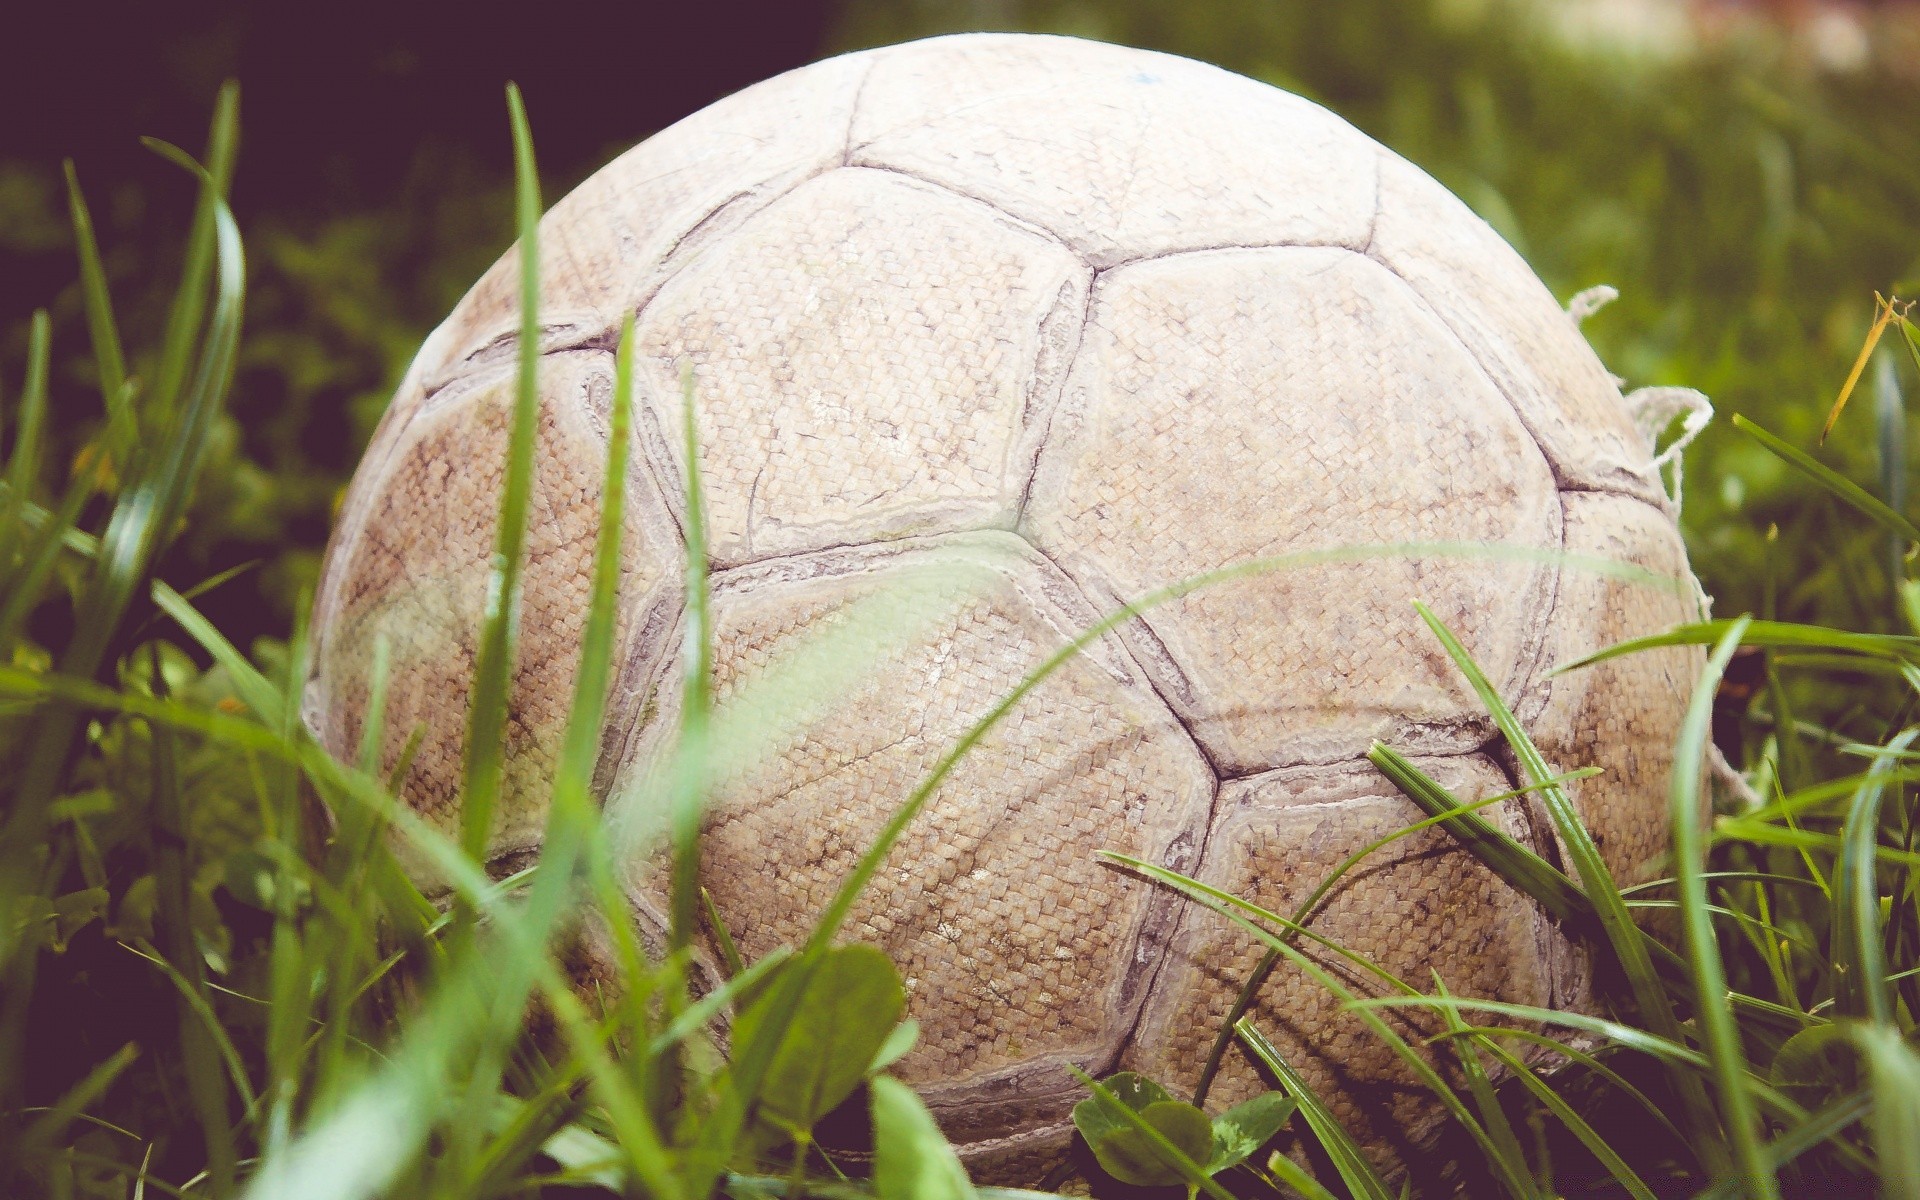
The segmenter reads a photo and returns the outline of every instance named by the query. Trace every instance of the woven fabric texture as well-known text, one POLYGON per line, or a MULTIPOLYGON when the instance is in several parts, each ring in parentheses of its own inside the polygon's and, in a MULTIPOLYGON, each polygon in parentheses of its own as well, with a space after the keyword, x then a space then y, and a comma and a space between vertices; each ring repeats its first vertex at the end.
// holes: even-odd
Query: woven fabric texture
MULTIPOLYGON (((971 34, 850 55, 779 77, 715 104, 626 153, 558 204, 542 223, 540 463, 497 855, 533 852, 576 665, 605 445, 612 340, 624 315, 637 313, 637 418, 617 671, 598 782, 629 845, 634 912, 655 930, 666 912, 655 781, 674 738, 684 544, 683 373, 690 371, 714 570, 720 722, 741 732, 708 809, 703 878, 749 954, 797 939, 880 826, 948 746, 1041 660, 1114 606, 1191 576, 1266 557, 1321 556, 1186 595, 1118 628, 1044 682, 964 760, 889 859, 846 930, 895 956, 925 1036, 901 1069, 988 1173, 1023 1177, 1064 1147, 1075 1066, 1100 1074, 1126 1064, 1186 1085, 1258 947, 1221 921, 1095 858, 1105 848, 1165 863, 1284 911, 1352 850, 1418 816, 1361 757, 1376 738, 1412 754, 1468 800, 1515 786, 1489 721, 1411 606, 1423 599, 1460 635, 1560 769, 1605 767, 1573 791, 1615 871, 1633 877, 1664 850, 1663 795, 1677 713, 1701 656, 1684 648, 1550 679, 1554 663, 1691 616, 1692 581, 1650 450, 1574 321, 1494 232, 1428 177, 1311 102, 1178 57, 1060 38, 971 34), (921 599, 856 653, 820 651, 904 588, 921 599), (1560 552, 1627 563, 1638 574, 1600 573, 1560 552), (794 684, 809 652, 833 688, 794 684)), ((405 793, 421 811, 452 821, 510 400, 519 260, 509 253, 423 346, 348 495, 319 592, 308 719, 337 755, 357 753, 374 639, 387 638, 396 669, 383 761, 424 727, 405 793)), ((1313 924, 1413 982, 1436 970, 1462 994, 1577 1006, 1587 1001, 1584 965, 1544 916, 1436 833, 1397 843, 1342 882, 1313 924)), ((1281 968, 1255 1016, 1383 1156, 1419 1142, 1436 1116, 1380 1048, 1300 971, 1281 968)), ((1488 817, 1546 854, 1556 852, 1537 805, 1509 801, 1488 817)), ((1262 1085, 1237 1057, 1213 1097, 1224 1105, 1262 1085)))

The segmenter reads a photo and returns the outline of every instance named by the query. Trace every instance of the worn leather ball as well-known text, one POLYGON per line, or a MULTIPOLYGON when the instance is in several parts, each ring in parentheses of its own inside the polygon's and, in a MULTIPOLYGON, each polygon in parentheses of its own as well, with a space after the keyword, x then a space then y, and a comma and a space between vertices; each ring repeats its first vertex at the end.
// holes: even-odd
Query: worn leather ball
MULTIPOLYGON (((716 695, 723 715, 810 643, 944 561, 972 564, 929 617, 726 768, 708 807, 702 879, 747 955, 798 940, 879 828, 949 746, 1048 653, 1124 600, 1236 562, 1341 546, 1489 542, 1530 552, 1497 557, 1421 552, 1309 565, 1234 579, 1161 605, 1103 637, 1038 686, 960 762, 862 897, 845 931, 892 954, 925 1035, 902 1067, 973 1163, 1029 1180, 1065 1144, 1078 1087, 1067 1069, 1134 1069, 1188 1087, 1259 947, 1218 917, 1095 857, 1104 848, 1169 865, 1285 913, 1355 849, 1421 816, 1362 757, 1376 738, 1399 748, 1466 800, 1515 788, 1516 771, 1476 698, 1411 607, 1422 599, 1459 634, 1557 769, 1605 768, 1568 788, 1614 872, 1631 877, 1664 850, 1664 783, 1697 652, 1673 648, 1549 678, 1554 663, 1697 615, 1683 548, 1648 445, 1574 321, 1494 231, 1424 173, 1311 102, 1193 60, 1065 38, 969 34, 850 54, 782 75, 719 102, 632 148, 559 202, 540 225, 540 415, 519 662, 511 685, 507 787, 490 844, 496 861, 537 854, 550 775, 574 686, 600 502, 617 330, 636 315, 637 397, 614 678, 596 786, 628 828, 648 824, 649 780, 674 737, 683 608, 683 371, 691 370, 714 587, 716 695), (1578 564, 1597 556, 1672 579, 1671 588, 1578 564)), ((376 639, 392 648, 384 758, 424 730, 403 786, 413 807, 451 828, 513 397, 519 263, 509 252, 426 341, 376 434, 342 508, 318 597, 308 722, 336 755, 355 754, 376 639)), ((1590 999, 1586 961, 1538 909, 1433 830, 1381 850, 1336 887, 1311 924, 1410 981, 1508 1001, 1577 1007, 1590 999)), ((1438 1112, 1375 1039, 1304 973, 1284 967, 1265 985, 1254 1019, 1365 1143, 1388 1155, 1422 1140, 1438 1112)), ((636 839, 630 891, 643 929, 664 924, 666 890, 656 850, 636 839)), ((1557 846, 1538 802, 1485 809, 1487 818, 1551 858, 1557 846)), ((1262 1085, 1236 1051, 1213 1098, 1226 1103, 1262 1085)))

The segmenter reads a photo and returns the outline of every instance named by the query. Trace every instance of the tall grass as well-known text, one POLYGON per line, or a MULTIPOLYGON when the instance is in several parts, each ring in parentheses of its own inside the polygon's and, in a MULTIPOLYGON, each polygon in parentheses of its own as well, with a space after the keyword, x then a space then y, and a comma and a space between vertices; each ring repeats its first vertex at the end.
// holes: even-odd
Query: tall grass
MULTIPOLYGON (((278 654, 243 653, 194 607, 197 594, 158 579, 230 384, 246 278, 240 241, 224 199, 235 156, 238 97, 229 89, 216 114, 203 167, 166 146, 201 190, 177 295, 158 347, 126 353, 77 182, 70 201, 100 392, 99 431, 64 487, 46 460, 51 323, 36 315, 0 501, 0 914, 0 1173, 18 1194, 296 1198, 512 1196, 578 1190, 696 1200, 715 1194, 966 1198, 978 1193, 915 1093, 886 1075, 915 1037, 898 974, 879 952, 835 941, 861 890, 954 766, 1052 670, 1138 612, 1224 578, 1336 559, 1431 553, 1502 555, 1488 547, 1373 547, 1240 565, 1142 598, 1058 648, 951 748, 898 809, 798 946, 743 963, 705 995, 691 988, 700 816, 714 763, 753 754, 805 692, 833 695, 940 616, 970 567, 949 561, 823 638, 724 714, 714 709, 701 488, 687 404, 687 625, 676 755, 658 790, 623 807, 665 819, 624 827, 605 818, 590 788, 611 663, 633 386, 631 323, 619 344, 604 492, 573 712, 553 774, 543 855, 531 871, 496 882, 483 861, 501 790, 500 738, 515 649, 537 395, 537 192, 526 112, 511 92, 523 285, 520 383, 473 694, 460 830, 451 838, 415 816, 376 767, 385 666, 376 667, 361 760, 335 762, 299 723, 305 633, 278 654), (675 869, 671 932, 658 958, 642 952, 621 881, 641 837, 669 844, 675 869), (162 1009, 160 1022, 76 1032, 58 1008, 99 988, 96 972, 162 1009), (855 1172, 816 1145, 815 1127, 862 1090, 875 1134, 871 1172, 855 1172), (567 977, 561 948, 583 929, 605 934, 616 981, 590 998, 567 977), (399 842, 453 888, 450 912, 428 903, 398 863, 399 842), (721 1014, 732 1017, 727 1057, 707 1036, 721 1014)), ((1610 876, 1563 785, 1590 772, 1551 769, 1453 634, 1422 608, 1433 635, 1480 695, 1568 850, 1569 875, 1476 815, 1505 796, 1458 798, 1386 745, 1370 757, 1428 816, 1397 836, 1438 826, 1589 945, 1625 984, 1596 1017, 1474 1000, 1433 981, 1403 981, 1312 929, 1313 902, 1281 915, 1138 859, 1114 861, 1232 921, 1269 950, 1202 1074, 1235 1042, 1267 1071, 1277 1091, 1213 1118, 1138 1076, 1092 1081, 1078 1121, 1108 1179, 1212 1194, 1399 1195, 1263 1032, 1251 998, 1268 971, 1301 971, 1339 996, 1436 1097, 1468 1147, 1458 1169, 1490 1195, 1555 1196, 1572 1176, 1603 1177, 1636 1198, 1686 1190, 1765 1197, 1844 1181, 1919 1196, 1920 1060, 1913 1049, 1920 992, 1913 697, 1920 689, 1920 584, 1898 580, 1916 636, 1832 630, 1771 620, 1706 621, 1595 656, 1684 643, 1714 647, 1676 742, 1671 877, 1626 889, 1610 876), (1785 686, 1773 687, 1755 718, 1771 732, 1752 763, 1759 804, 1701 821, 1715 685, 1742 646, 1765 656, 1771 677, 1804 670, 1886 681, 1842 730, 1791 716, 1785 686), (1321 1151, 1306 1161, 1256 1153, 1283 1127, 1321 1151), (1428 1009, 1443 1031, 1421 1045, 1385 1009, 1428 1009), (1643 931, 1652 911, 1678 914, 1678 949, 1643 931), (1363 997, 1331 963, 1366 972, 1387 994, 1363 997)), ((1898 538, 1919 540, 1905 515, 1756 427, 1757 442, 1898 538)), ((1390 838, 1343 863, 1317 896, 1390 838)))

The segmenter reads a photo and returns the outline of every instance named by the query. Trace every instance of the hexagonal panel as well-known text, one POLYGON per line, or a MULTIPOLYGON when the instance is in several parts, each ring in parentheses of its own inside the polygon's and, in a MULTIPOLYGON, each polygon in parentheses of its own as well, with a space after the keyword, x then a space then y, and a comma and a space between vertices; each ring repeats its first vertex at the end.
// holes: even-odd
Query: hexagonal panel
MULTIPOLYGON (((442 394, 408 426, 378 476, 367 479, 364 517, 338 532, 324 587, 335 598, 320 620, 308 717, 332 753, 351 761, 363 734, 374 641, 389 640, 391 669, 381 764, 389 770, 416 725, 425 731, 403 790, 412 806, 446 829, 456 825, 468 704, 507 455, 514 389, 512 370, 485 371, 442 394)), ((610 356, 585 351, 547 356, 541 367, 542 398, 523 590, 519 657, 509 694, 508 787, 492 842, 496 853, 532 847, 545 821, 547 785, 571 705, 600 513, 606 458, 604 422, 611 381, 610 356)), ((626 657, 663 632, 671 613, 648 610, 649 594, 674 571, 680 550, 650 485, 638 480, 630 487, 617 644, 626 657)))
MULTIPOLYGON (((1111 1060, 1145 997, 1145 984, 1174 911, 1171 899, 1099 863, 1094 852, 1106 848, 1191 865, 1215 783, 1195 747, 1117 645, 1101 642, 1048 677, 970 751, 917 818, 854 909, 844 935, 883 946, 902 970, 923 1039, 902 1069, 968 1140, 1031 1126, 1033 1113, 1052 1105, 1058 1118, 1076 1097, 1066 1061, 1097 1068, 1111 1060)), ((846 678, 800 685, 804 719, 780 701, 757 754, 738 741, 718 749, 729 774, 715 788, 705 828, 703 880, 747 955, 798 942, 882 827, 951 746, 1032 668, 1095 617, 1066 580, 1014 535, 992 532, 880 544, 779 560, 723 574, 715 597, 719 722, 761 700, 777 674, 846 624, 894 618, 899 605, 935 601, 881 653, 869 647, 846 678), (940 563, 963 563, 962 575, 926 575, 940 563)), ((657 840, 665 816, 645 789, 659 777, 677 721, 665 687, 659 712, 637 736, 610 805, 619 827, 657 846, 637 859, 635 900, 654 925, 664 922, 666 878, 657 840)))
POLYGON ((1074 39, 965 34, 876 52, 855 113, 850 162, 904 170, 978 197, 1057 233, 1097 267, 1168 251, 1227 245, 1336 244, 1359 248, 1365 241, 1375 203, 1373 142, 1319 106, 1244 77, 1175 56, 1074 39))
MULTIPOLYGON (((782 74, 724 98, 643 141, 587 179, 553 206, 540 223, 541 326, 543 348, 565 344, 617 326, 692 249, 731 229, 800 180, 838 164, 843 155, 853 94, 866 68, 859 59, 839 58, 782 74)), ((435 384, 458 372, 463 361, 494 344, 503 355, 519 324, 519 258, 517 246, 509 250, 475 285, 443 326, 444 356, 429 379, 435 384)))
POLYGON ((1418 168, 1382 149, 1379 216, 1369 253, 1407 280, 1515 404, 1563 480, 1580 487, 1617 490, 1662 504, 1665 496, 1651 466, 1651 452, 1631 421, 1617 386, 1570 318, 1516 252, 1458 199, 1418 168))
MULTIPOLYGON (((1428 829, 1382 847, 1347 872, 1305 922, 1307 927, 1373 962, 1419 990, 1431 992, 1433 970, 1455 994, 1527 1004, 1561 1003, 1561 981, 1571 975, 1572 951, 1537 908, 1481 865, 1444 830, 1428 829)), ((1289 918, 1344 861, 1370 843, 1418 821, 1424 815, 1367 763, 1285 770, 1224 784, 1198 879, 1289 918)), ((1364 1146, 1393 1149, 1417 1140, 1441 1113, 1388 1046, 1322 984, 1293 963, 1282 962, 1268 979, 1250 1016, 1364 1146)), ((1194 905, 1185 918, 1123 1065, 1152 1075, 1177 1092, 1192 1087, 1223 1020, 1266 947, 1218 915, 1194 905)), ((1502 793, 1512 785, 1486 757, 1468 755, 1415 761, 1465 802, 1502 793)), ((1209 1102, 1224 1108, 1270 1086, 1238 1047, 1230 1049, 1209 1102)), ((1298 938, 1295 943, 1357 994, 1388 995, 1386 985, 1320 945, 1298 938)), ((1524 841, 1531 841, 1527 816, 1512 801, 1480 810, 1492 823, 1524 841)), ((1433 1033, 1435 1020, 1401 1012, 1389 1018, 1403 1032, 1433 1033)))
POLYGON ((892 173, 848 168, 804 183, 681 271, 644 309, 637 336, 660 446, 680 447, 681 363, 692 363, 715 559, 726 565, 883 537, 1011 524, 1047 409, 1056 397, 1061 365, 1078 333, 1086 286, 1084 268, 1061 246, 980 204, 892 173))
MULTIPOLYGON (((1349 547, 1492 542, 1550 552, 1559 548, 1559 507, 1550 470, 1508 403, 1404 285, 1373 261, 1345 250, 1298 248, 1184 256, 1129 266, 1101 276, 1087 333, 1042 458, 1024 523, 1035 543, 1092 593, 1115 603, 1194 576, 1258 558, 1349 547)), ((1555 571, 1552 563, 1399 552, 1387 558, 1303 566, 1217 584, 1155 609, 1120 633, 1225 774, 1357 756, 1376 737, 1429 753, 1472 748, 1489 734, 1479 705, 1410 606, 1422 598, 1460 635, 1506 695, 1518 693, 1534 664, 1555 571)))
MULTIPOLYGON (((1563 771, 1597 765, 1606 773, 1568 786, 1610 870, 1625 881, 1641 879, 1668 848, 1667 796, 1674 743, 1693 686, 1705 663, 1704 647, 1667 647, 1613 660, 1553 678, 1545 711, 1529 724, 1540 750, 1563 771)), ((1604 574, 1572 564, 1564 568, 1552 622, 1551 661, 1562 664, 1618 642, 1663 631, 1702 617, 1682 544, 1671 520, 1659 510, 1631 498, 1594 493, 1567 493, 1565 499, 1568 553, 1613 561, 1654 574, 1660 582, 1604 574)))

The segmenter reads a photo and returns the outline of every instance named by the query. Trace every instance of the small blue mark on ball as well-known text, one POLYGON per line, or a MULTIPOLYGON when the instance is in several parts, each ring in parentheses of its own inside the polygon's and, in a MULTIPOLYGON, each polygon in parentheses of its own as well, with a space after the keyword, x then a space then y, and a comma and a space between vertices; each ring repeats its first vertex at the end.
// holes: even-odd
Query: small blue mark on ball
POLYGON ((1152 84, 1161 82, 1161 78, 1153 73, 1142 71, 1136 73, 1133 77, 1134 82, 1145 84, 1152 84))

